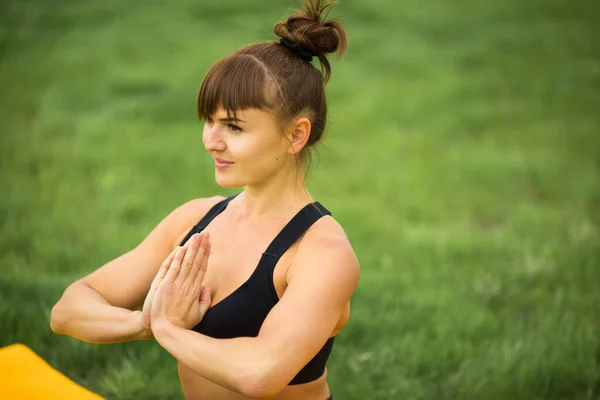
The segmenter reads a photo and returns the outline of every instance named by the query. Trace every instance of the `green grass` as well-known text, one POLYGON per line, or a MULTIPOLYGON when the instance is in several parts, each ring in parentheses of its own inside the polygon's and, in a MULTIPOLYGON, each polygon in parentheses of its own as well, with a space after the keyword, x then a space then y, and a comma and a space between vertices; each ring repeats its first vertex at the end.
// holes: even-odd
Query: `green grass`
MULTIPOLYGON (((479 0, 341 1, 334 13, 345 18, 352 42, 346 57, 334 65, 329 87, 330 125, 309 184, 312 195, 330 209, 345 228, 361 261, 362 275, 349 324, 339 337, 329 364, 331 389, 336 399, 557 399, 600 399, 600 85, 599 6, 593 1, 541 0, 496 2, 479 0)), ((194 102, 203 74, 216 59, 253 40, 269 39, 271 27, 296 1, 182 1, 160 2, 101 0, 7 0, 0 3, 0 346, 23 342, 72 379, 110 399, 181 399, 175 360, 153 341, 94 346, 49 331, 49 310, 69 283, 134 246, 169 211, 190 198, 231 193, 215 185, 210 159, 204 152, 194 102)))

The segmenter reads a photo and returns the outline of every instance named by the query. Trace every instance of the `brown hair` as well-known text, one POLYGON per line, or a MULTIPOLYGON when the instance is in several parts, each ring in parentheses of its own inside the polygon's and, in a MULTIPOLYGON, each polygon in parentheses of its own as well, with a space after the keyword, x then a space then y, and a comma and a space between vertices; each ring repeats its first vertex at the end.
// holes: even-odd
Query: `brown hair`
POLYGON ((305 51, 313 54, 319 61, 321 69, 317 69, 312 63, 278 41, 251 44, 217 61, 206 74, 203 80, 198 97, 198 114, 201 119, 206 119, 215 113, 218 107, 222 107, 228 115, 234 117, 237 110, 255 108, 272 112, 278 119, 282 128, 295 117, 301 115, 306 116, 311 122, 311 131, 309 139, 300 156, 300 161, 305 161, 308 155, 307 150, 320 140, 325 130, 327 109, 324 88, 331 75, 331 67, 326 55, 337 52, 340 58, 347 48, 347 33, 341 22, 336 19, 325 20, 325 10, 336 3, 319 0, 303 0, 304 10, 292 15, 284 22, 277 23, 274 27, 274 33, 279 37, 295 43, 305 51))

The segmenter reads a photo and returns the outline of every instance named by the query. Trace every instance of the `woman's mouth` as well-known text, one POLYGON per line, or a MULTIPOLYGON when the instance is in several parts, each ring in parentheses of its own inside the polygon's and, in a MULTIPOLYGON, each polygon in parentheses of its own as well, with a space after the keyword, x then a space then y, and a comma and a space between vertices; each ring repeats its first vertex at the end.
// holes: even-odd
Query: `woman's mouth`
POLYGON ((215 158, 215 167, 218 168, 226 168, 234 164, 233 162, 229 162, 225 160, 223 160, 219 158, 215 158))

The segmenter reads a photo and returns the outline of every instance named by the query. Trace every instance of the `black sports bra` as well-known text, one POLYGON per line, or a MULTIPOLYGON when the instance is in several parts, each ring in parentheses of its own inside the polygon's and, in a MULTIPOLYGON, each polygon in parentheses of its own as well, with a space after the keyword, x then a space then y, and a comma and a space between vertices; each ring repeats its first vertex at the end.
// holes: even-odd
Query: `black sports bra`
MULTIPOLYGON (((206 313, 203 319, 193 330, 214 338, 256 337, 267 315, 279 300, 278 296, 273 283, 273 271, 278 260, 300 237, 315 222, 324 215, 332 214, 316 201, 306 206, 295 215, 275 238, 263 254, 256 268, 249 279, 228 296, 210 308, 206 313)), ((330 337, 321 349, 291 381, 290 385, 306 383, 318 379, 324 372, 326 363, 333 347, 334 337, 330 337)), ((205 229, 211 221, 225 209, 230 201, 238 195, 234 195, 216 204, 188 233, 181 243, 182 246, 192 235, 205 229)))

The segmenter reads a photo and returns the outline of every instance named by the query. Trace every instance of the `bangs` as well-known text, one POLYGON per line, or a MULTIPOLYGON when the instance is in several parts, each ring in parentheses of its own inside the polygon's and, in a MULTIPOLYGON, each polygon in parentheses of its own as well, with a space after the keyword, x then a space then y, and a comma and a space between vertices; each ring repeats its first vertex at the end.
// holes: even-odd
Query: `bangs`
POLYGON ((198 98, 198 115, 201 120, 213 115, 218 108, 222 108, 227 112, 227 116, 236 118, 236 111, 252 108, 274 111, 276 102, 274 79, 269 75, 266 67, 253 55, 237 53, 222 59, 212 66, 203 79, 198 98))

